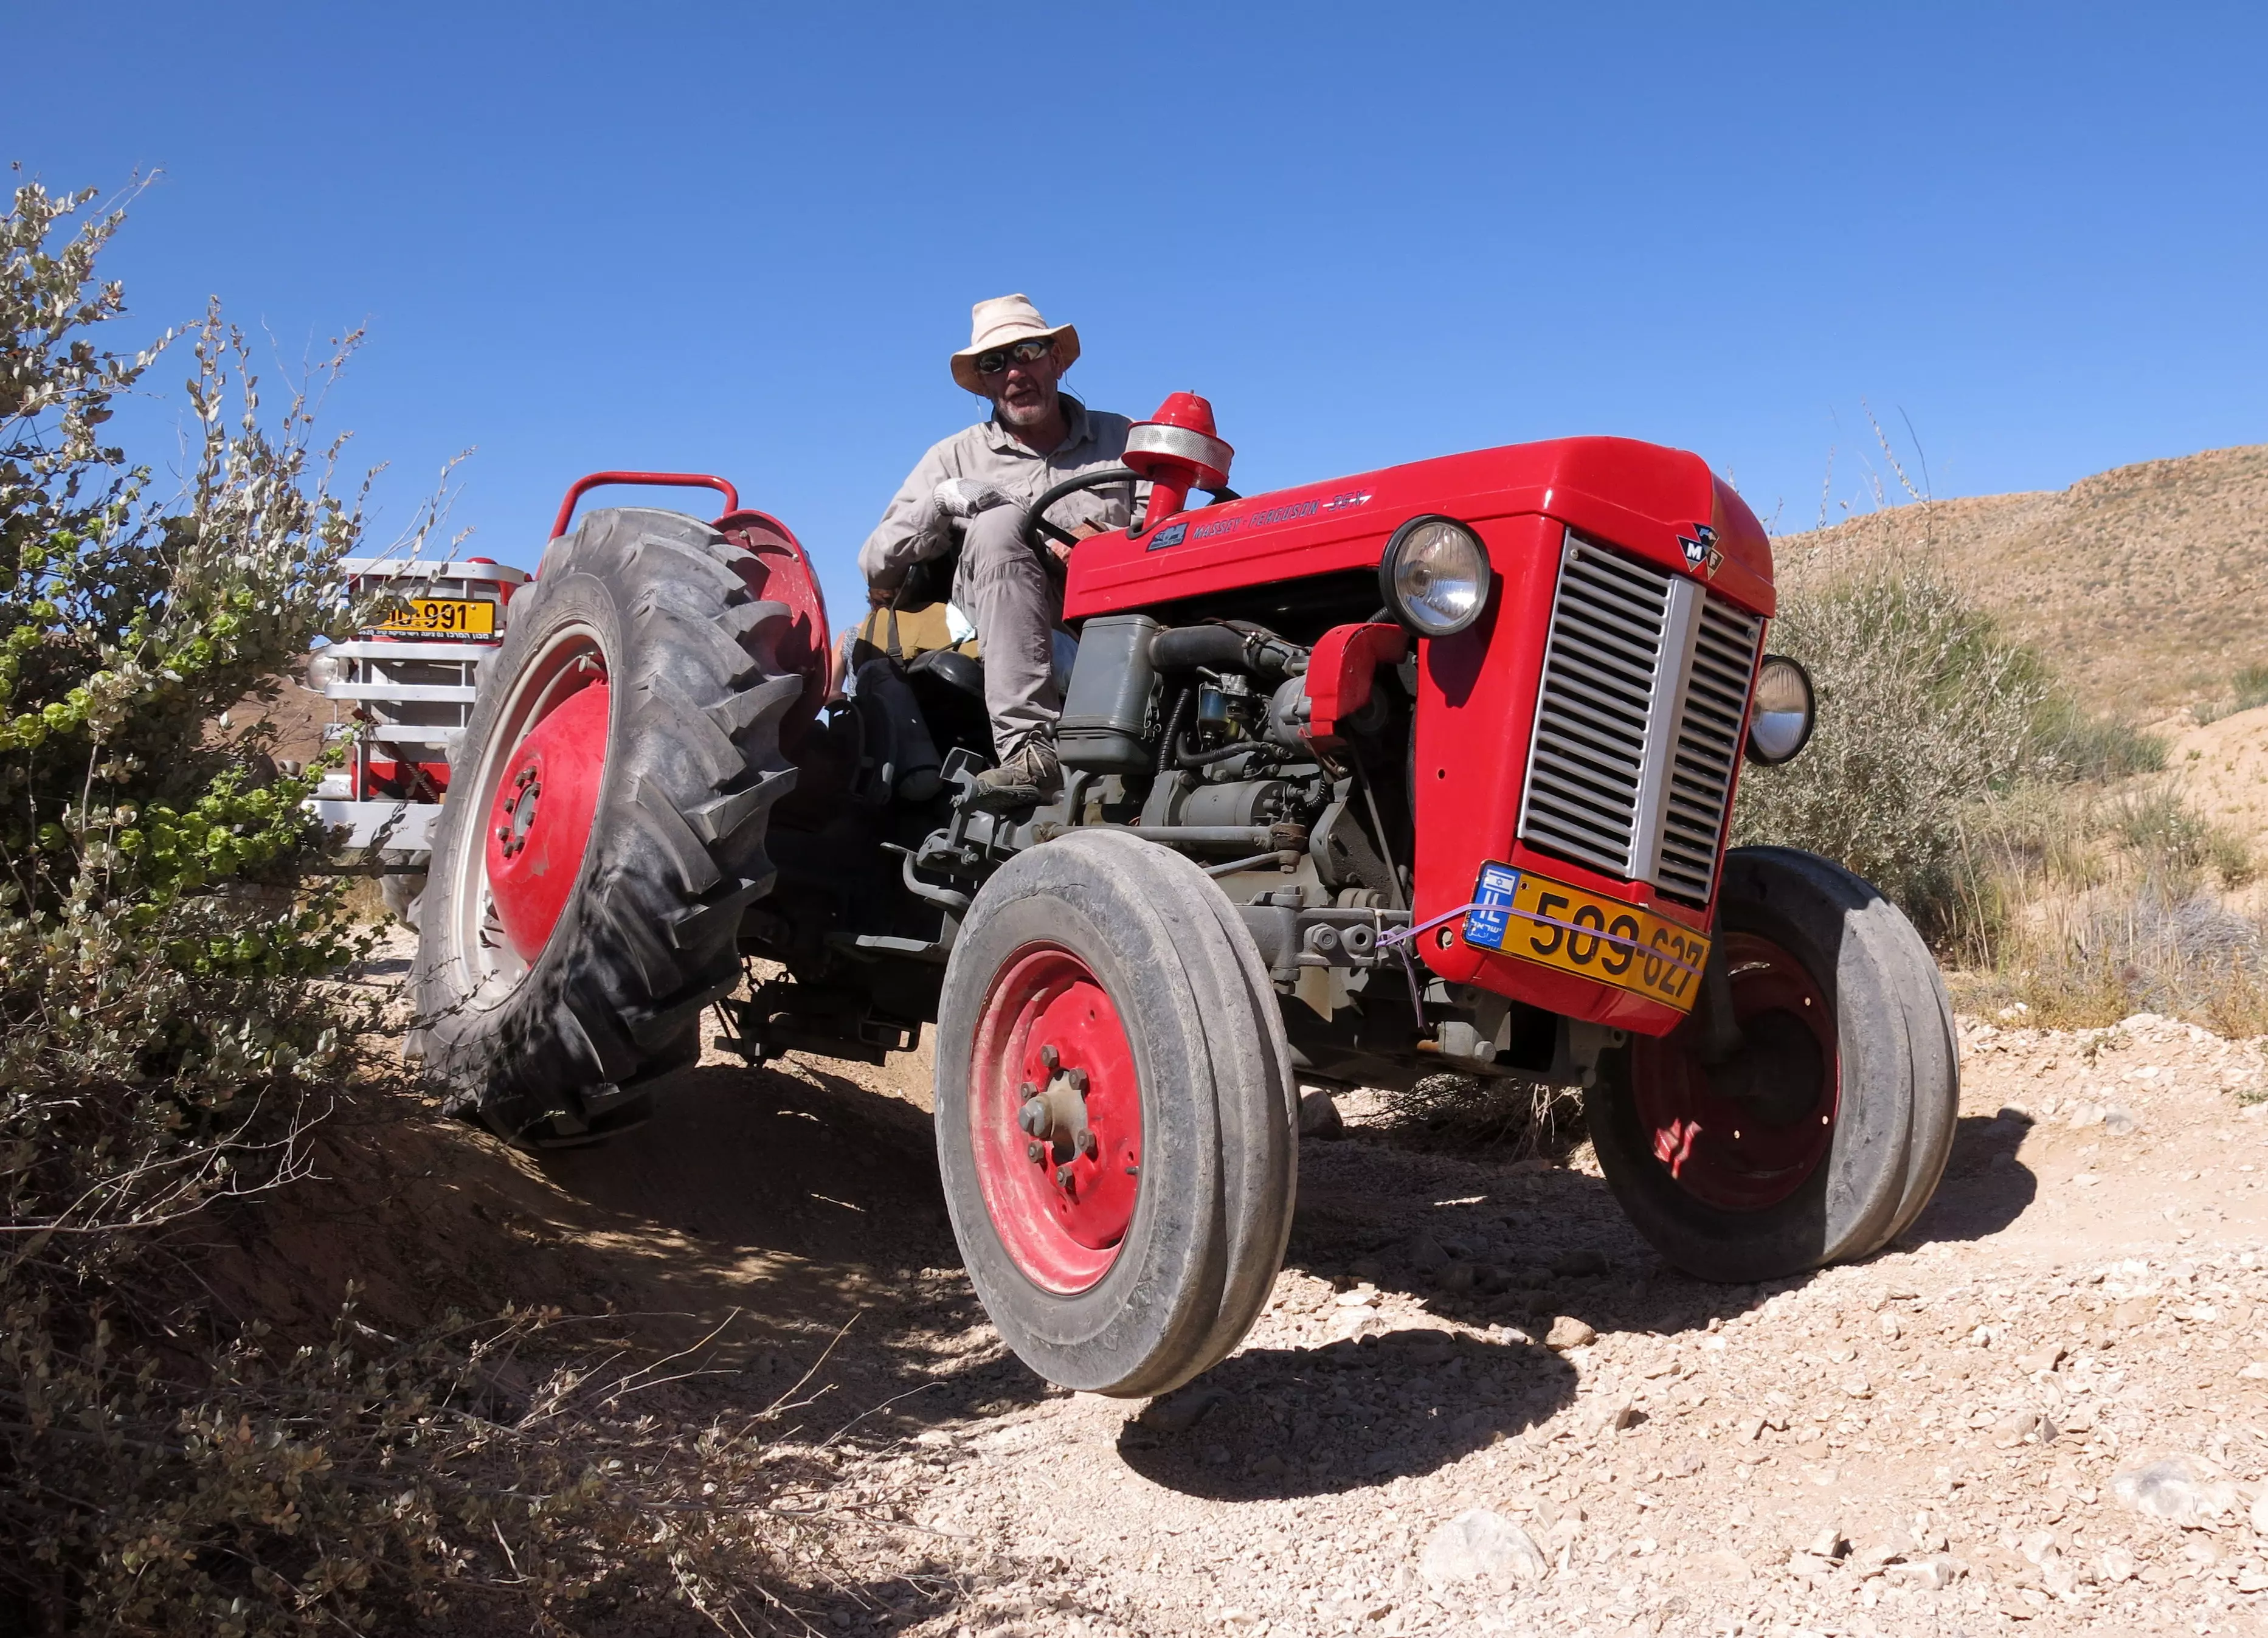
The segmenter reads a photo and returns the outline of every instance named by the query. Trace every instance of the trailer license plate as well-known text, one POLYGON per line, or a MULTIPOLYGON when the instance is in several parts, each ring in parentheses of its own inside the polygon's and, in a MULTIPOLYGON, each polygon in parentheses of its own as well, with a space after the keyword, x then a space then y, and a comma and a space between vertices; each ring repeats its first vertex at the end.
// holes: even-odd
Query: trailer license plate
POLYGON ((1697 996, 1699 976, 1710 948, 1707 937, 1643 909, 1535 874, 1493 863, 1484 866, 1462 929, 1466 943, 1580 975, 1690 1011, 1697 996))
POLYGON ((414 598, 383 622, 383 628, 391 630, 409 630, 450 635, 494 635, 496 604, 486 600, 414 598))

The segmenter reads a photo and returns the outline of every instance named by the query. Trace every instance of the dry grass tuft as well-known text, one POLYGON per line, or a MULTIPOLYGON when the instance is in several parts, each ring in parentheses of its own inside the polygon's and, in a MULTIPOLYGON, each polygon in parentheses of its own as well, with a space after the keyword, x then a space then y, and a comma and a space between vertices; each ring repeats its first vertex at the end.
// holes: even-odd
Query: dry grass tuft
POLYGON ((1585 1139, 1580 1091, 1512 1076, 1480 1077, 1446 1074, 1425 1077, 1394 1102, 1390 1124, 1398 1134, 1460 1148, 1488 1147, 1509 1150, 1512 1157, 1563 1158, 1585 1139))

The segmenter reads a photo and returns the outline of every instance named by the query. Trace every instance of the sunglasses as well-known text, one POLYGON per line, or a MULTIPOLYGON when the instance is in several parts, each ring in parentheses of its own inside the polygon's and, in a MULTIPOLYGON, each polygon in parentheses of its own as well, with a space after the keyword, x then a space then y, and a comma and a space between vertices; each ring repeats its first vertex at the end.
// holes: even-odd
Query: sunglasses
POLYGON ((1055 344, 1052 338, 1027 340, 1009 346, 989 350, 978 355, 975 360, 975 367, 981 375, 994 375, 1005 371, 1012 362, 1030 364, 1052 353, 1055 344))

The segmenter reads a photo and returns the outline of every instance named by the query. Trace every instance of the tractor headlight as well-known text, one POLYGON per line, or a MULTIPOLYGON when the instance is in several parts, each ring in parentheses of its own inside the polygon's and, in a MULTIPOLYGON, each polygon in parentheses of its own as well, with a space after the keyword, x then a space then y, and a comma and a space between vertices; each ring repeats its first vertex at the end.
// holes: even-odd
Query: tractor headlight
POLYGON ((1753 692, 1746 753, 1750 760, 1762 766, 1777 766, 1789 761, 1804 748, 1813 731, 1815 716, 1814 690, 1808 673, 1800 663, 1785 656, 1765 655, 1753 692))
POLYGON ((1414 518, 1402 525, 1388 540, 1381 565, 1381 591, 1387 608, 1405 625, 1422 635, 1439 639, 1468 628, 1482 613, 1493 581, 1485 550, 1476 535, 1464 525, 1447 518, 1431 516, 1414 518))

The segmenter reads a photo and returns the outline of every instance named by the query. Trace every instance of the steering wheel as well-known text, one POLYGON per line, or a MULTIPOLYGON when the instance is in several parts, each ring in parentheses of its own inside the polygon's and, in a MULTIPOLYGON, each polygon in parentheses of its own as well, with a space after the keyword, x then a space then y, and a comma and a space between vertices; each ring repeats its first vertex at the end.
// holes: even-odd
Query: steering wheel
MULTIPOLYGON (((1049 488, 1027 509, 1020 532, 1020 539, 1050 572, 1061 575, 1065 567, 1049 548, 1050 544, 1070 550, 1079 539, 1045 517, 1049 509, 1069 495, 1095 488, 1143 481, 1140 475, 1123 466, 1098 469, 1073 476, 1049 488)), ((1215 503, 1240 498, 1233 490, 1225 488, 1207 491, 1215 503)), ((1138 532, 1146 519, 1138 517, 1130 526, 1138 532)))
POLYGON ((1020 540, 1052 573, 1064 573, 1064 565, 1049 548, 1051 544, 1068 551, 1079 539, 1045 516, 1051 507, 1073 494, 1096 488, 1138 482, 1139 477, 1129 468, 1117 466, 1102 468, 1075 475, 1049 488, 1027 508, 1020 532, 1020 540))

